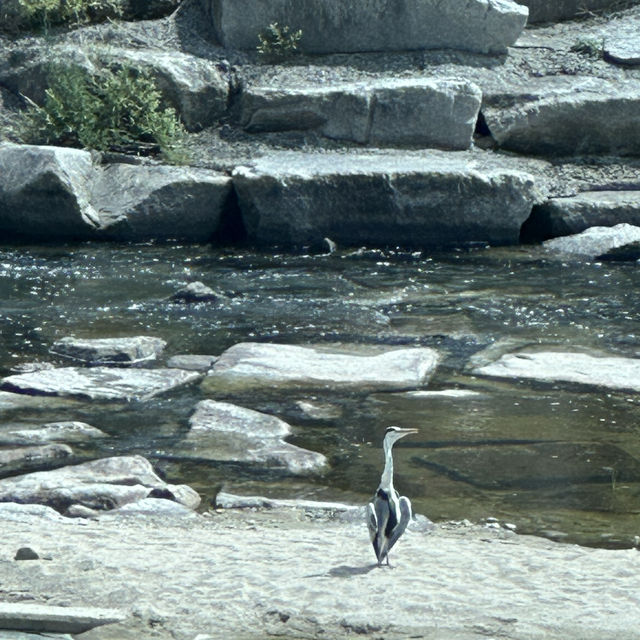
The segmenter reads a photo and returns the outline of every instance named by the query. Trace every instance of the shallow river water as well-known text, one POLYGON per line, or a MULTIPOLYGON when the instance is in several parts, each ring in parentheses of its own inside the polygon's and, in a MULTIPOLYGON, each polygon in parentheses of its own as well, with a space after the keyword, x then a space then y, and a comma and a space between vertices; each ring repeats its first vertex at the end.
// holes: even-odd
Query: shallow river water
POLYGON ((215 354, 240 341, 338 344, 431 346, 442 354, 442 362, 426 393, 353 394, 273 392, 221 398, 280 416, 294 426, 293 443, 326 454, 332 466, 324 475, 299 478, 237 466, 180 461, 171 450, 186 430, 189 414, 205 393, 198 385, 146 402, 123 404, 73 402, 0 412, 0 426, 74 419, 86 421, 111 435, 86 457, 138 452, 148 457, 173 482, 187 482, 199 490, 208 505, 220 487, 239 493, 365 502, 376 488, 382 465, 381 436, 386 425, 416 426, 421 432, 396 447, 396 486, 413 500, 414 508, 434 520, 494 517, 517 526, 517 531, 598 546, 629 546, 640 532, 640 477, 619 472, 623 459, 640 461, 640 396, 634 393, 488 380, 470 374, 472 364, 528 344, 635 357, 640 356, 640 271, 635 264, 564 262, 544 256, 538 247, 480 249, 442 254, 349 250, 326 255, 266 254, 244 249, 220 250, 205 246, 121 246, 87 244, 56 247, 0 246, 0 373, 5 376, 16 363, 52 359, 47 350, 53 341, 67 335, 95 338, 146 334, 161 337, 169 343, 163 358, 178 354, 215 354), (229 295, 228 301, 185 305, 168 300, 185 283, 197 280, 229 295), (590 447, 610 474, 589 479, 571 471, 572 457, 589 455, 590 447), (546 458, 564 460, 567 473, 548 472, 546 458), (313 402, 321 413, 313 419, 301 410, 298 401, 313 402), (455 473, 444 463, 456 459, 455 473))

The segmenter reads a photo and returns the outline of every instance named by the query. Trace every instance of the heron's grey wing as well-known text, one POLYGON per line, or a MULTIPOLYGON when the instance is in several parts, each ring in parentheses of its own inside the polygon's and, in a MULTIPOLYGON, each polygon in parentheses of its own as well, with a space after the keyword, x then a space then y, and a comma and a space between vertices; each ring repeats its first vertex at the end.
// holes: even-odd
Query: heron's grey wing
POLYGON ((374 512, 376 517, 377 527, 375 537, 372 541, 377 558, 379 562, 384 558, 388 551, 387 541, 388 543, 387 531, 389 528, 390 519, 392 514, 386 493, 379 491, 376 496, 373 503, 374 512))
POLYGON ((370 502, 367 506, 367 524, 371 541, 373 543, 378 531, 378 524, 374 504, 370 502))
POLYGON ((397 524, 391 532, 388 540, 387 551, 391 550, 391 549, 406 529, 411 518, 412 513, 410 500, 405 497, 400 497, 399 499, 400 519, 397 524))

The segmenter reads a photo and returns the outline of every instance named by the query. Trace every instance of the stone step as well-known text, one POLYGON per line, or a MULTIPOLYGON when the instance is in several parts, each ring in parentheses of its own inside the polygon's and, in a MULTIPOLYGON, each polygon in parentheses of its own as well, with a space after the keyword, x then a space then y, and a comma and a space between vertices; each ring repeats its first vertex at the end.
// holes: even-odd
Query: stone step
POLYGON ((233 177, 243 221, 250 240, 258 245, 321 246, 325 237, 344 245, 400 246, 423 248, 467 245, 471 243, 518 244, 521 224, 529 217, 534 202, 538 196, 532 175, 523 171, 504 168, 485 155, 469 152, 446 152, 432 151, 428 153, 341 153, 307 154, 299 152, 279 152, 259 159, 250 166, 236 168, 233 177))
POLYGON ((365 144, 434 147, 450 149, 468 149, 471 144, 482 97, 480 89, 474 84, 461 79, 449 78, 401 78, 349 83, 333 83, 329 85, 259 86, 247 88, 241 96, 241 124, 250 132, 315 129, 326 137, 365 144))
POLYGON ((626 223, 640 227, 640 190, 623 190, 621 191, 601 191, 583 192, 571 197, 553 198, 535 207, 523 230, 529 240, 543 240, 560 236, 576 234, 594 226, 612 226, 622 223, 626 223))
POLYGON ((270 24, 275 22, 303 32, 299 47, 306 53, 346 53, 351 52, 449 48, 482 53, 502 53, 515 42, 526 24, 528 9, 509 0, 378 0, 356 3, 339 0, 200 0, 207 11, 219 42, 227 48, 254 50, 258 44, 258 34, 270 24))
POLYGON ((640 156, 640 80, 627 80, 613 82, 594 77, 584 77, 550 76, 531 80, 519 89, 513 88, 506 92, 485 92, 482 114, 492 136, 501 148, 525 154, 546 155, 567 155, 605 154, 628 156, 640 156))

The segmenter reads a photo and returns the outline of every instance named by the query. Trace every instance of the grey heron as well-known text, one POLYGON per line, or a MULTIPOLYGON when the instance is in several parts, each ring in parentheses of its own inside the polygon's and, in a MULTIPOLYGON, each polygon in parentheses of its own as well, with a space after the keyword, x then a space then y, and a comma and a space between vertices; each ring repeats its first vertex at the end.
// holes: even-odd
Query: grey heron
POLYGON ((406 429, 395 426, 391 426, 386 429, 383 445, 385 460, 385 464, 380 483, 372 502, 367 505, 367 522, 371 540, 380 567, 385 557, 389 567, 388 553, 405 530, 411 518, 411 504, 408 498, 399 495, 393 485, 393 462, 392 447, 396 441, 407 435, 417 433, 418 429, 406 429))

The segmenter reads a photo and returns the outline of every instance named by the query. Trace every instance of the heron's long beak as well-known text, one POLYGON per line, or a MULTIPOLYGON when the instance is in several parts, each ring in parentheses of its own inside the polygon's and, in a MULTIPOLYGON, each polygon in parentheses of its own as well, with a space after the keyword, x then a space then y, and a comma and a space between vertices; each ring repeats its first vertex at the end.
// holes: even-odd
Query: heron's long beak
POLYGON ((394 432, 397 434, 396 437, 397 439, 402 438, 408 435, 413 434, 419 433, 419 430, 414 428, 399 428, 394 432))

